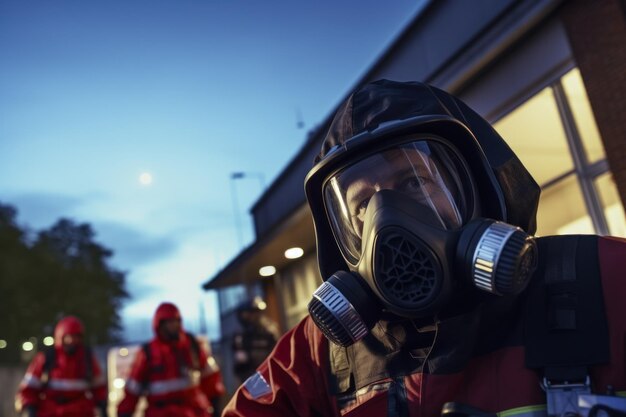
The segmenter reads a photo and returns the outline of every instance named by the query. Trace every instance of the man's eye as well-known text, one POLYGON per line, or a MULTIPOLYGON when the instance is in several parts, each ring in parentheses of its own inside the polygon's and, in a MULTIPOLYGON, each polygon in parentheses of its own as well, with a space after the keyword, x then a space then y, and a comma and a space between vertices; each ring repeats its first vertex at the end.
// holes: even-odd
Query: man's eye
POLYGON ((358 216, 356 217, 362 218, 364 215, 366 211, 371 197, 367 197, 367 198, 363 200, 357 205, 353 214, 353 216, 358 216))
POLYGON ((412 176, 401 182, 400 190, 408 193, 412 193, 421 190, 424 186, 425 182, 425 178, 412 176))

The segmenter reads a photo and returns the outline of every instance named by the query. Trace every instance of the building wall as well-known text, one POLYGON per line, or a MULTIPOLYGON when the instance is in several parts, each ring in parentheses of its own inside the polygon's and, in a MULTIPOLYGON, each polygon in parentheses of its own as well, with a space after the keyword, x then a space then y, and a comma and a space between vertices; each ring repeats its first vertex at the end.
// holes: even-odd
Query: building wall
POLYGON ((568 35, 575 60, 580 70, 607 154, 608 161, 623 203, 626 199, 626 0, 601 0, 597 1, 571 0, 566 3, 560 11, 560 15, 568 35))

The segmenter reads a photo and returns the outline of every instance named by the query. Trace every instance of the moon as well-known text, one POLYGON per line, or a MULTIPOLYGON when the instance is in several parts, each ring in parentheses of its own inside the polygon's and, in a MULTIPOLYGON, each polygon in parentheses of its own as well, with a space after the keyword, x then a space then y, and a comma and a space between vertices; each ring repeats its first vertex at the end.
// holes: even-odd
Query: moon
POLYGON ((140 184, 144 186, 150 186, 152 183, 153 179, 152 175, 148 172, 144 172, 140 174, 139 179, 140 184))

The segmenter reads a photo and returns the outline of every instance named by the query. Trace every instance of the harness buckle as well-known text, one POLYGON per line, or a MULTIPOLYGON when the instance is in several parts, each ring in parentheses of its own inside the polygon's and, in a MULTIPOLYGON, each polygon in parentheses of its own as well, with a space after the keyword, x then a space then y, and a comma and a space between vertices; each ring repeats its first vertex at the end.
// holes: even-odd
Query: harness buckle
POLYGON ((573 382, 565 381, 552 381, 547 378, 543 379, 542 387, 546 393, 547 403, 547 411, 548 417, 567 417, 580 416, 579 399, 579 395, 587 395, 591 394, 591 385, 589 376, 586 376, 584 381, 573 382))

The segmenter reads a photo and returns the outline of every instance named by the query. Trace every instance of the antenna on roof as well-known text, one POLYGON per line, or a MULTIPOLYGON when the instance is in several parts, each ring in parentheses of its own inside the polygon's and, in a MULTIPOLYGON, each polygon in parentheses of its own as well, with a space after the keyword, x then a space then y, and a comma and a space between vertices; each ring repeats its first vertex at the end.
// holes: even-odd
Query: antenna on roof
POLYGON ((296 125, 298 129, 300 129, 304 128, 305 125, 299 108, 297 106, 296 111, 296 117, 297 121, 296 125))

